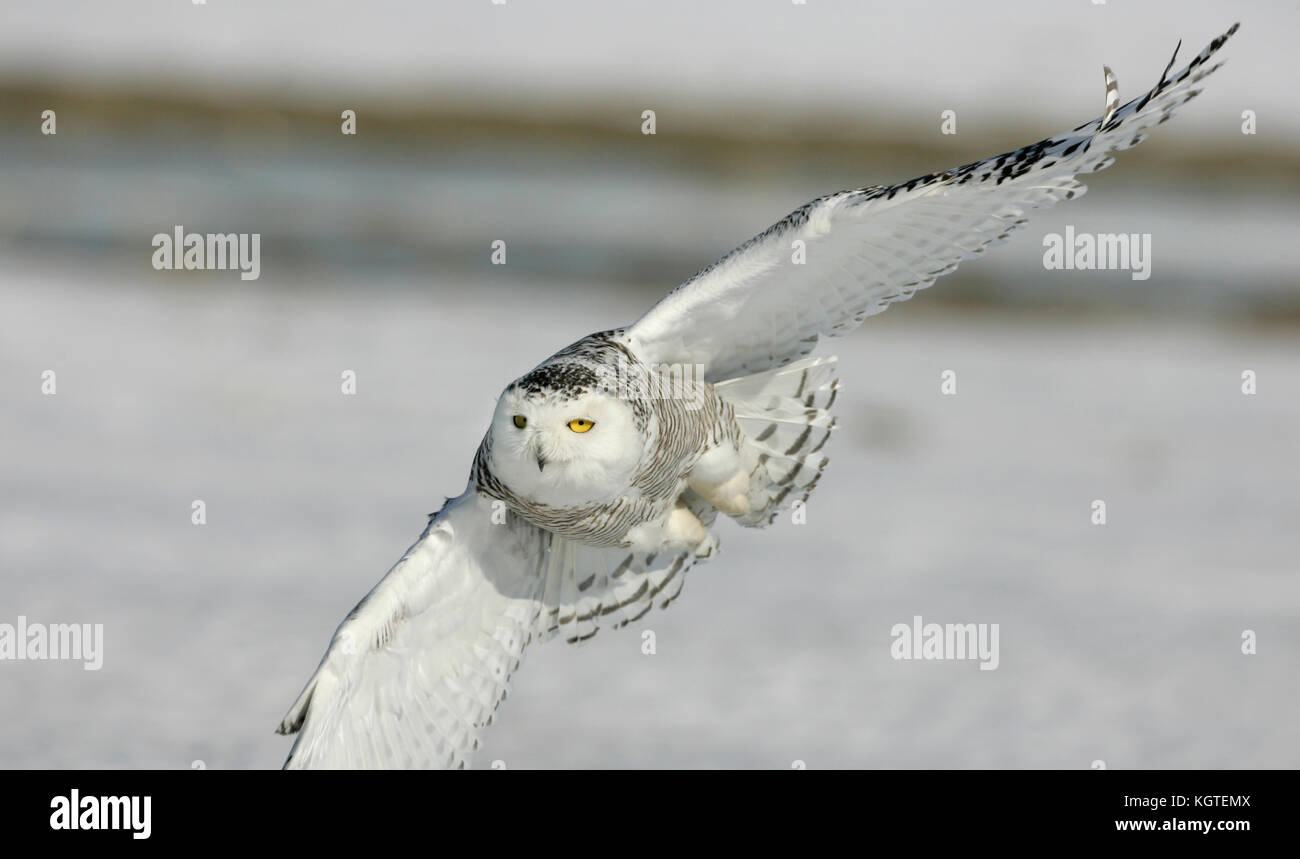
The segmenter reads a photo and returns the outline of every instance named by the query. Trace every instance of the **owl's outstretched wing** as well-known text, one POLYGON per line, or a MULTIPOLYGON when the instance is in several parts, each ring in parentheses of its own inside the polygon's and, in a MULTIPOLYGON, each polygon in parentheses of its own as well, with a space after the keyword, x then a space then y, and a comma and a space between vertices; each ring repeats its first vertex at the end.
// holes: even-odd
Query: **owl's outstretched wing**
POLYGON ((675 598, 694 556, 670 552, 649 556, 577 545, 536 527, 471 489, 435 514, 421 537, 339 626, 317 670, 280 725, 280 734, 299 733, 285 768, 461 768, 468 765, 482 728, 489 724, 528 643, 559 635, 574 643, 592 637, 600 626, 620 626, 675 598))
POLYGON ((1107 100, 1104 116, 1070 131, 995 157, 895 185, 844 191, 813 200, 680 285, 624 333, 635 352, 646 362, 702 364, 710 381, 727 379, 786 364, 811 351, 821 335, 839 335, 954 270, 960 261, 975 257, 1025 223, 1027 211, 1081 195, 1086 189, 1074 176, 1095 172, 1112 163, 1111 152, 1131 148, 1199 91, 1195 85, 1220 66, 1207 63, 1237 29, 1236 24, 1172 76, 1172 58, 1154 89, 1120 107, 1113 75, 1106 69, 1107 100))

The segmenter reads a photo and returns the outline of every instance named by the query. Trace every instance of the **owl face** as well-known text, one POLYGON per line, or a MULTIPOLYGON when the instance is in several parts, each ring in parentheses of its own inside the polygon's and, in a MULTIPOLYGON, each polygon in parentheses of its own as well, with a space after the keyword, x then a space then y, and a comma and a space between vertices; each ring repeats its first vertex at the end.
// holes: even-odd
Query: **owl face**
POLYGON ((491 427, 491 470, 520 499, 549 506, 564 507, 606 502, 626 493, 643 455, 644 444, 631 407, 624 400, 600 391, 540 387, 517 383, 509 387, 498 401, 491 427))

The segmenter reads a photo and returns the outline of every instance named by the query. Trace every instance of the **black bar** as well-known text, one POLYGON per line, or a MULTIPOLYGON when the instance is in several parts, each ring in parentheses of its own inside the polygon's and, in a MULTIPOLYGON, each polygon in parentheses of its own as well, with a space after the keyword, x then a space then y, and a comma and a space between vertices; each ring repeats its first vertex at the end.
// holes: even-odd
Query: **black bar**
MULTIPOLYGON (((1231 848, 1252 837, 1286 838, 1300 780, 1294 771, 946 771, 596 772, 480 771, 455 774, 239 771, 11 771, 0 773, 0 805, 7 846, 18 841, 89 847, 104 844, 207 848, 291 845, 295 850, 337 847, 341 839, 371 841, 378 852, 401 849, 391 838, 425 840, 430 853, 450 848, 464 836, 481 838, 487 850, 514 832, 555 848, 565 840, 612 849, 630 837, 679 843, 686 826, 744 838, 803 832, 820 843, 833 833, 849 834, 864 847, 885 836, 921 836, 927 844, 997 835, 999 844, 1074 844, 1077 840, 1179 846, 1195 842, 1231 848), (130 822, 118 830, 52 829, 75 788, 84 815, 89 797, 133 797, 149 797, 149 838, 135 838, 130 822)), ((115 808, 94 799, 95 813, 115 808)))

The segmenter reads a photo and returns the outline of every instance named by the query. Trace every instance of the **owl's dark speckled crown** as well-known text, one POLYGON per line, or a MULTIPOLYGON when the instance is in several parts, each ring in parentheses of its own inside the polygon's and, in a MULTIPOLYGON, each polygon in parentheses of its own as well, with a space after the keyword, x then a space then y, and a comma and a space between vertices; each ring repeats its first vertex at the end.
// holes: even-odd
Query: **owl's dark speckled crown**
POLYGON ((558 395, 570 399, 585 395, 597 387, 599 380, 598 373, 588 364, 566 361, 561 363, 546 364, 531 371, 511 385, 512 389, 521 391, 530 395, 558 395))

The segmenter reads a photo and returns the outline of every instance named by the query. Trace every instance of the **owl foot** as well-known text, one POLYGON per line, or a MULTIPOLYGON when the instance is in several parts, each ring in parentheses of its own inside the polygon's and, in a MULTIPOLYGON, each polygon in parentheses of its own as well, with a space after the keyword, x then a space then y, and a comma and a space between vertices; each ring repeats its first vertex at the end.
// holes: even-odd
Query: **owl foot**
POLYGON ((721 512, 734 517, 743 516, 750 512, 749 489, 749 476, 744 469, 738 451, 728 446, 719 446, 705 453, 688 477, 688 485, 703 499, 721 512))
POLYGON ((667 546, 680 550, 694 550, 709 540, 710 535, 707 529, 694 513, 683 503, 679 500, 668 516, 664 529, 664 541, 667 546))
POLYGON ((657 520, 640 524, 629 530, 624 539, 637 552, 656 554, 662 551, 689 552, 706 557, 716 548, 716 542, 699 518, 682 502, 678 501, 672 510, 665 516, 657 520))

